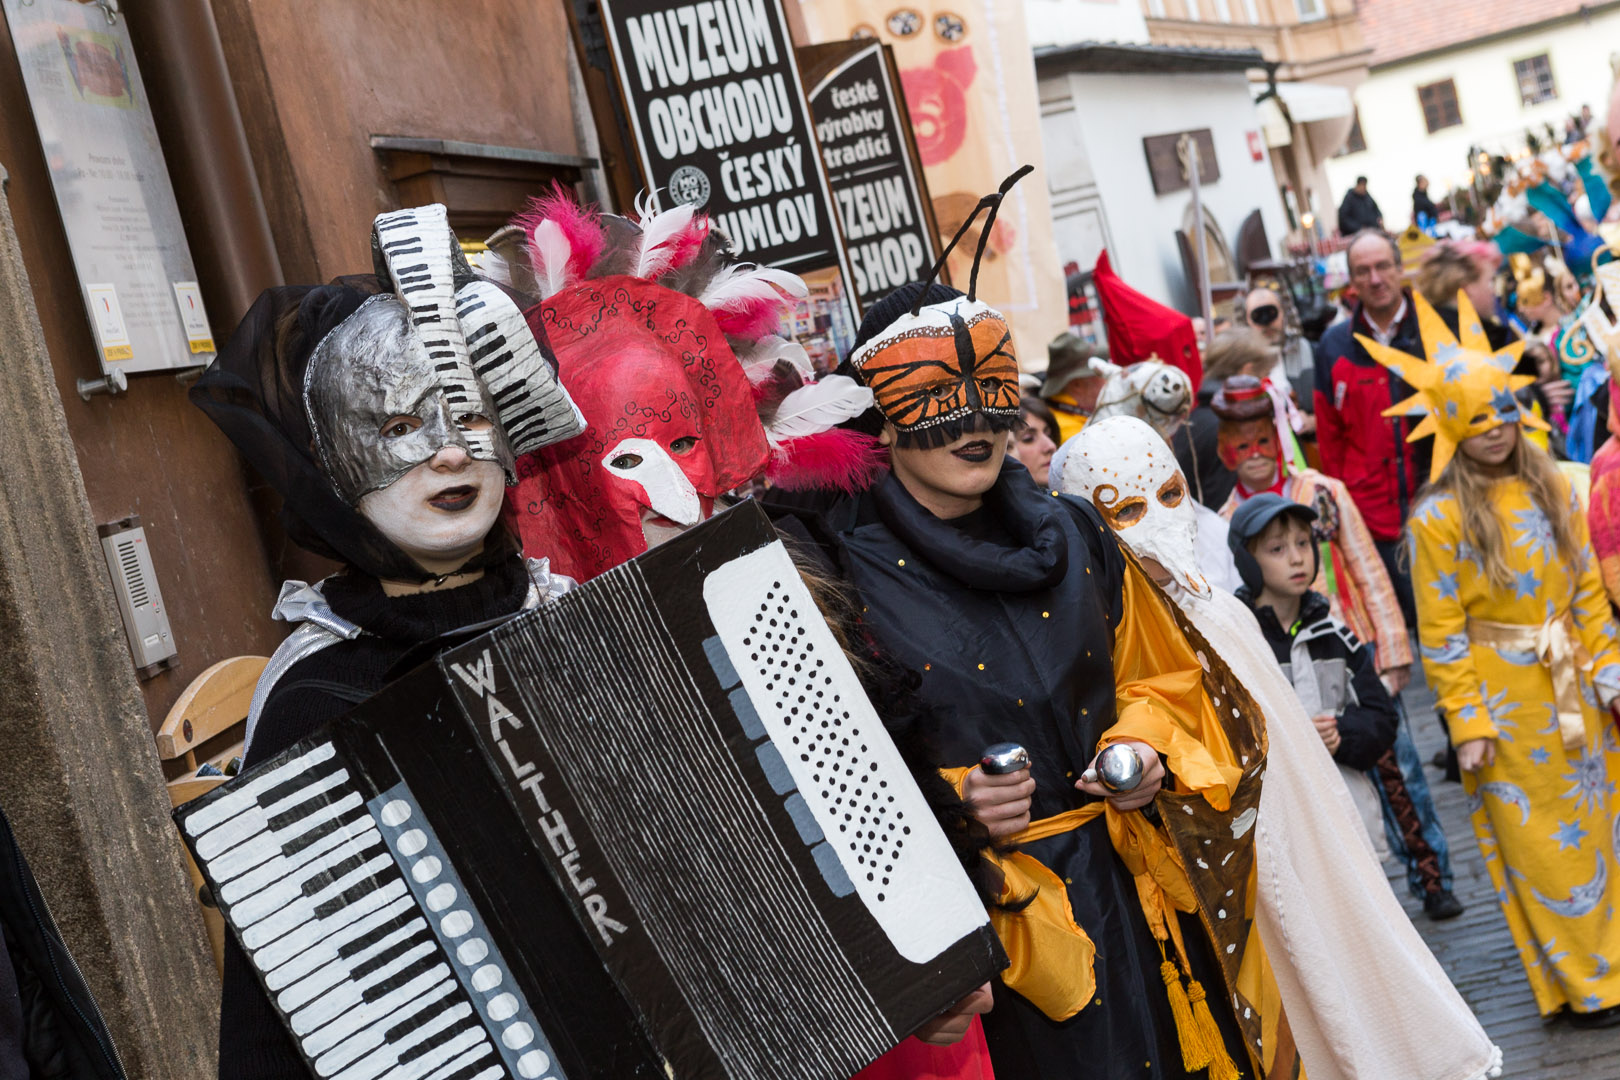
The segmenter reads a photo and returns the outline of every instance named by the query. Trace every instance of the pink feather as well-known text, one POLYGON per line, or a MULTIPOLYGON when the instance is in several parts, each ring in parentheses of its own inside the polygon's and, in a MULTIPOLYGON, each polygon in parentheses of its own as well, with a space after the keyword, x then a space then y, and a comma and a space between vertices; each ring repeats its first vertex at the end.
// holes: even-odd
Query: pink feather
POLYGON ((785 441, 773 454, 765 474, 772 484, 787 490, 818 489, 834 489, 854 493, 868 488, 888 466, 888 451, 872 436, 851 429, 835 428, 830 430, 785 441))
POLYGON ((514 220, 530 239, 530 252, 537 278, 554 281, 576 281, 584 277, 602 251, 606 243, 598 213, 594 207, 588 208, 580 205, 562 185, 554 182, 551 194, 531 199, 525 212, 514 220), (565 266, 553 266, 554 257, 545 262, 548 252, 540 250, 543 245, 554 252, 558 246, 537 244, 536 230, 542 221, 549 221, 560 231, 568 252, 565 266))
POLYGON ((691 263, 699 254, 707 238, 710 227, 710 220, 706 215, 694 214, 690 224, 670 240, 667 245, 670 251, 670 260, 665 272, 679 269, 691 263))
POLYGON ((783 320, 787 303, 783 298, 774 302, 760 298, 741 302, 735 302, 728 310, 713 312, 716 321, 726 335, 746 340, 755 340, 777 332, 783 320))

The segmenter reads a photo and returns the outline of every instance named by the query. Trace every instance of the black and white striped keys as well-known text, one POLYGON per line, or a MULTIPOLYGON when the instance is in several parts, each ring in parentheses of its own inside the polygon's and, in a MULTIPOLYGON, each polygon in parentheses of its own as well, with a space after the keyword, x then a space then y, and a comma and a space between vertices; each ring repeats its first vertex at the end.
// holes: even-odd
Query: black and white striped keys
POLYGON ((215 897, 312 1067, 323 1080, 496 1080, 509 1077, 562 1079, 548 1044, 431 828, 402 784, 367 803, 329 743, 318 743, 186 815, 181 824, 214 885, 215 897))

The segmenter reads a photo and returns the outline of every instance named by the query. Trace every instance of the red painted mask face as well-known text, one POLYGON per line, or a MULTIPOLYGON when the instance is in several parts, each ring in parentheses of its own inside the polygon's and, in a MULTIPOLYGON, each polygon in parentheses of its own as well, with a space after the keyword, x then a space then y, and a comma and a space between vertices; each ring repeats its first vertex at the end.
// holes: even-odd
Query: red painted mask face
POLYGON ((1262 457, 1273 460, 1277 459, 1277 432, 1274 422, 1263 418, 1243 421, 1221 421, 1218 430, 1218 455, 1223 465, 1229 470, 1236 471, 1239 465, 1255 457, 1262 457))
POLYGON ((550 557, 553 570, 585 581, 641 553, 664 536, 704 520, 712 513, 715 498, 763 472, 769 452, 748 379, 710 313, 690 297, 631 278, 603 278, 584 283, 547 300, 539 310, 557 355, 560 377, 586 419, 585 433, 518 460, 519 483, 508 494, 508 512, 529 557, 550 557))

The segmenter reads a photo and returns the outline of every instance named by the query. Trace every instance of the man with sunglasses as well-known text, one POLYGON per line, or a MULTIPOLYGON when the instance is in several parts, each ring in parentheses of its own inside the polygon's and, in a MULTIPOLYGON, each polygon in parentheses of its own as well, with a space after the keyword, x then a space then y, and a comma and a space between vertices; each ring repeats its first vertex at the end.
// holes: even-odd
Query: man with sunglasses
MULTIPOLYGON (((1249 291, 1244 300, 1245 321, 1262 335, 1278 356, 1277 368, 1268 375, 1274 385, 1290 387, 1302 410, 1307 414, 1313 412, 1314 360, 1310 344, 1302 337, 1289 331, 1282 298, 1271 288, 1260 287, 1249 291)), ((1309 420, 1303 432, 1314 431, 1314 422, 1309 420)))
POLYGON ((1412 445, 1405 441, 1416 418, 1384 418, 1383 411, 1414 393, 1404 381, 1376 363, 1355 336, 1359 334, 1419 358, 1424 355, 1415 309, 1402 282, 1400 251, 1392 237, 1378 230, 1364 230, 1353 238, 1347 250, 1350 278, 1358 297, 1349 317, 1329 327, 1315 349, 1315 407, 1322 472, 1343 481, 1361 514, 1387 568, 1407 624, 1416 625, 1409 575, 1395 558, 1401 531, 1420 481, 1428 473, 1428 442, 1412 445))

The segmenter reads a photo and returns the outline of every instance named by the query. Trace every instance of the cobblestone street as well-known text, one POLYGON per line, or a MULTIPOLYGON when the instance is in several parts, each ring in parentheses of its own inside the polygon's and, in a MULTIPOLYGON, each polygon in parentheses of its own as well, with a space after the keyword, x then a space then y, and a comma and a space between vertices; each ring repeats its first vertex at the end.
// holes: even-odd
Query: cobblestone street
MULTIPOLYGON (((1469 823, 1461 785, 1444 782, 1438 769, 1426 765, 1426 772, 1449 840, 1457 894, 1468 908, 1458 919, 1436 924, 1423 915, 1420 904, 1406 892, 1403 874, 1391 868, 1392 882, 1419 930, 1504 1055, 1503 1077, 1513 1080, 1620 1080, 1620 1027, 1597 1031, 1579 1031, 1561 1020, 1547 1023, 1540 1018, 1469 823)), ((1432 694, 1415 680, 1404 697, 1421 757, 1426 761, 1444 745, 1444 736, 1434 716, 1432 694)))

